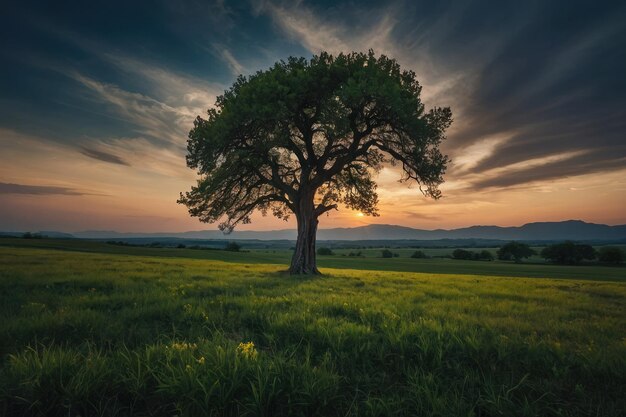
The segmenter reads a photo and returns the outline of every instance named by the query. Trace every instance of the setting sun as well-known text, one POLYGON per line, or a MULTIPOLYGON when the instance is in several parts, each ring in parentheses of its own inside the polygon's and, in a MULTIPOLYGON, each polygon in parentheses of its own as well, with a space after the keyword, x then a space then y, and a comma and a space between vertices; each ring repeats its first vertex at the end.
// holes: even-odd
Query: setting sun
POLYGON ((364 213, 360 212, 356 212, 356 216, 359 217, 363 217, 365 216, 364 213))

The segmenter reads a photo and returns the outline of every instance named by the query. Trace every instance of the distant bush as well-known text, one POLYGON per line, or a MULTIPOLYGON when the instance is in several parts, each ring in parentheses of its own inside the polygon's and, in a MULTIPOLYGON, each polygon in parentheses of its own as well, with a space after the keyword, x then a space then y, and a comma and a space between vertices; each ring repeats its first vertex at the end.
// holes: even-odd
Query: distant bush
POLYGON ((462 249, 455 249, 452 254, 453 259, 468 260, 472 260, 473 258, 473 252, 462 249))
POLYGON ((27 232, 22 235, 22 238, 27 239, 41 239, 45 236, 40 235, 42 234, 36 233, 27 232))
POLYGON ((492 261, 494 258, 493 254, 487 250, 483 250, 479 252, 474 252, 463 249, 455 249, 452 254, 453 259, 465 260, 484 261, 492 261))
POLYGON ((146 246, 153 248, 158 248, 162 247, 162 244, 159 242, 152 242, 146 246))
POLYGON ((493 255, 490 251, 486 250, 481 250, 483 251, 474 254, 474 258, 477 260, 487 261, 491 261, 495 260, 493 255))
POLYGON ((388 249, 383 249, 381 252, 382 258, 392 258, 393 256, 393 252, 388 249))
POLYGON ((621 248, 612 246, 606 246, 600 248, 598 252, 598 257, 599 261, 604 263, 619 264, 625 262, 626 258, 626 253, 621 248))
POLYGON ((541 256, 545 259, 555 263, 564 264, 572 264, 570 265, 578 264, 583 260, 592 260, 596 258, 596 253, 592 246, 587 244, 577 244, 571 241, 566 241, 561 243, 550 245, 544 248, 541 252, 541 256))
POLYGON ((348 256, 353 257, 360 257, 362 256, 362 252, 360 251, 356 252, 356 253, 351 251, 348 255, 348 256))
POLYGON ((241 245, 235 242, 228 242, 224 249, 226 251, 239 252, 241 249, 241 245))
POLYGON ((317 249, 317 254, 320 255, 334 255, 334 252, 329 248, 325 247, 321 247, 317 249))
POLYGON ((410 255, 411 258, 419 259, 423 259, 428 257, 424 252, 420 250, 417 250, 410 255))
POLYGON ((182 244, 178 244, 177 247, 177 248, 181 249, 186 248, 186 245, 181 243, 182 244))
POLYGON ((106 241, 106 244, 112 245, 116 245, 123 246, 124 244, 124 242, 120 241, 106 241))
POLYGON ((503 260, 513 260, 517 263, 521 262, 523 258, 528 258, 536 253, 535 251, 526 244, 518 242, 512 241, 499 248, 497 254, 498 259, 503 260))

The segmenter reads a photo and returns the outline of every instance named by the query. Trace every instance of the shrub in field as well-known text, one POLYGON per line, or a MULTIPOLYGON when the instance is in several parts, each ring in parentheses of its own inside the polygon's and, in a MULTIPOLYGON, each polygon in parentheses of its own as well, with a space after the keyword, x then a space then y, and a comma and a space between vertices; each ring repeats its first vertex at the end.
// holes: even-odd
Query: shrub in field
POLYGON ((381 252, 382 259, 383 258, 392 258, 394 256, 392 251, 391 251, 388 249, 383 249, 381 252))
POLYGON ((455 249, 452 254, 453 259, 469 260, 473 259, 473 252, 462 249, 455 249))
POLYGON ((228 242, 228 243, 224 249, 225 250, 227 251, 238 252, 241 250, 241 245, 235 242, 228 242))
POLYGON ((409 257, 417 259, 422 259, 427 258, 427 256, 424 252, 420 250, 417 250, 409 257))
POLYGON ((324 247, 320 247, 319 249, 318 247, 317 254, 320 255, 334 255, 334 253, 330 248, 324 247))
POLYGON ((612 246, 606 246, 599 249, 598 254, 598 258, 600 262, 607 263, 616 264, 623 263, 626 259, 626 254, 621 248, 612 246))
POLYGON ((35 233, 27 232, 22 235, 23 240, 24 239, 41 239, 45 236, 43 236, 39 233, 35 233))
POLYGON ((498 259, 503 260, 513 260, 517 263, 521 262, 523 258, 528 258, 536 253, 526 244, 518 242, 512 241, 499 248, 497 254, 498 259))
POLYGON ((482 251, 475 254, 474 255, 475 260, 492 261, 494 260, 494 256, 493 255, 490 251, 486 250, 482 250, 482 251))
POLYGON ((564 264, 577 264, 584 260, 592 260, 596 258, 596 254, 595 251, 591 245, 583 244, 577 244, 571 241, 566 241, 561 243, 550 245, 544 248, 541 252, 541 256, 545 259, 555 263, 564 264))

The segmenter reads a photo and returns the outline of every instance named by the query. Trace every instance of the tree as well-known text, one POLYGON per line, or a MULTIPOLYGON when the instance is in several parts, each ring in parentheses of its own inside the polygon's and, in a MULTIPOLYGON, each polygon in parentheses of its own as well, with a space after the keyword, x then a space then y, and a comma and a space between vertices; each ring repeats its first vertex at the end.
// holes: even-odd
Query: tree
POLYGON ((481 250, 483 251, 479 252, 474 255, 477 260, 492 261, 494 260, 494 256, 493 255, 490 251, 486 250, 481 250))
POLYGON ((473 257, 473 253, 470 251, 462 249, 455 249, 452 254, 453 259, 467 260, 471 260, 473 257))
POLYGON ((370 52, 334 55, 323 52, 310 59, 292 57, 249 77, 240 76, 230 89, 217 98, 215 107, 208 110, 208 118, 197 117, 189 134, 187 165, 198 171, 200 178, 192 190, 181 195, 179 202, 187 206, 191 215, 210 223, 223 219, 218 228, 227 233, 240 223, 249 223, 254 210, 284 219, 293 214, 297 222, 298 236, 289 271, 293 274, 317 273, 315 243, 319 216, 338 208, 340 204, 368 215, 377 215, 377 192, 373 176, 385 163, 398 164, 402 167, 401 181, 415 181, 424 195, 437 199, 448 159, 438 149, 452 120, 450 108, 436 108, 426 111, 420 99, 421 87, 412 71, 401 70, 396 60, 370 52))
POLYGON ((513 260, 517 263, 520 263, 522 259, 527 258, 535 254, 535 251, 526 244, 518 242, 512 241, 507 243, 500 247, 497 251, 497 255, 498 259, 503 260, 513 260))
POLYGON ((330 248, 324 247, 319 247, 321 248, 317 249, 317 255, 325 255, 329 256, 334 255, 334 253, 330 248))
POLYGON ((571 241, 566 241, 561 243, 550 245, 546 247, 541 251, 541 255, 544 259, 549 260, 555 263, 564 264, 579 264, 583 259, 590 260, 595 259, 596 255, 595 251, 591 245, 585 244, 577 244, 571 241))
POLYGON ((419 259, 423 259, 427 258, 427 256, 424 252, 420 250, 416 250, 410 257, 412 258, 419 259))
POLYGON ((231 242, 233 241, 227 243, 224 249, 226 251, 239 252, 241 249, 241 245, 235 242, 231 242))
POLYGON ((394 255, 392 251, 388 249, 383 249, 381 252, 382 259, 383 258, 392 258, 394 255))
POLYGON ((614 246, 606 246, 600 248, 598 252, 598 258, 600 262, 607 263, 617 264, 622 263, 626 260, 626 254, 621 248, 614 246))

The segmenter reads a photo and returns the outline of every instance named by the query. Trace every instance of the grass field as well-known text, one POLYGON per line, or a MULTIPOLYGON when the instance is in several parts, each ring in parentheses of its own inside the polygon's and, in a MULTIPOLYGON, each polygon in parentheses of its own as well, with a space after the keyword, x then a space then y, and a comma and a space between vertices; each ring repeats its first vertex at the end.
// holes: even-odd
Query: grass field
POLYGON ((97 415, 195 416, 199 415, 442 416, 624 416, 626 408, 626 269, 603 267, 567 267, 463 261, 332 257, 320 259, 324 276, 297 280, 282 273, 288 252, 230 253, 219 251, 138 248, 72 241, 1 239, 0 248, 0 413, 4 415, 88 416, 97 415))
MULTIPOLYGON (((409 257, 416 249, 392 249, 401 256, 397 258, 384 259, 380 257, 381 249, 362 249, 363 257, 340 256, 357 250, 336 250, 337 256, 318 256, 318 262, 321 267, 344 269, 409 272, 420 272, 436 274, 457 274, 516 277, 560 278, 611 281, 626 281, 626 265, 616 267, 591 265, 567 266, 533 262, 518 264, 507 262, 464 261, 441 258, 423 259, 413 259, 409 257)), ((103 253, 141 256, 214 260, 238 263, 259 264, 277 264, 288 265, 292 251, 277 249, 261 249, 242 252, 229 252, 221 250, 204 250, 111 245, 103 242, 72 239, 12 239, 2 238, 0 242, 0 246, 51 249, 78 252, 103 253)), ((430 256, 440 256, 453 252, 450 248, 422 249, 430 256)))

